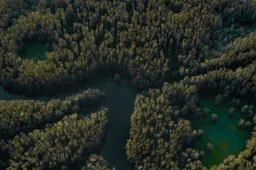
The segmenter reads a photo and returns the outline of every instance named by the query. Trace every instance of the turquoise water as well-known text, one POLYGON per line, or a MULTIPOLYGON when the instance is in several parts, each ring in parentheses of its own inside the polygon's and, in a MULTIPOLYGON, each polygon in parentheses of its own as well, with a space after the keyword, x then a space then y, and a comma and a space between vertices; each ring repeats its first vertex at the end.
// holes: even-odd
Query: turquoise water
POLYGON ((37 60, 41 60, 45 59, 45 53, 49 48, 47 44, 48 43, 25 43, 22 51, 20 54, 22 58, 37 60))
POLYGON ((206 117, 202 116, 203 117, 191 119, 191 124, 194 129, 202 129, 204 132, 203 136, 196 139, 192 144, 194 148, 200 151, 204 151, 205 153, 204 157, 201 160, 203 164, 207 167, 220 164, 225 158, 232 154, 237 155, 244 150, 246 145, 246 141, 250 138, 250 129, 238 128, 237 124, 242 117, 240 111, 236 110, 232 118, 229 117, 227 113, 230 107, 230 102, 222 102, 220 106, 216 107, 213 99, 206 98, 208 99, 201 100, 200 103, 202 109, 206 107, 210 109, 209 113, 206 117), (211 123, 211 114, 218 114, 218 119, 216 123, 211 123), (214 146, 213 150, 207 151, 207 146, 208 141, 214 146))

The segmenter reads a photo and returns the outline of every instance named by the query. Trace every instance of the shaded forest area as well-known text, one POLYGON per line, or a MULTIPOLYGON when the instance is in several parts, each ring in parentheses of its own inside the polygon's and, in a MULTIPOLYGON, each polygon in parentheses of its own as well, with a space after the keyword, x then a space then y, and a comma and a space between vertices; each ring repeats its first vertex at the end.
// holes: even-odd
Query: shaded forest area
MULTIPOLYGON (((16 94, 27 96, 53 96, 68 89, 75 88, 77 84, 87 84, 90 78, 96 76, 102 72, 119 73, 115 76, 116 82, 119 75, 128 74, 132 79, 134 87, 139 90, 134 103, 134 111, 130 120, 131 127, 126 146, 126 152, 127 158, 135 169, 145 170, 154 169, 210 170, 241 169, 251 170, 256 169, 256 108, 243 106, 249 100, 255 103, 256 87, 256 2, 252 0, 136 0, 127 1, 121 0, 85 0, 0 0, 0 84, 6 91, 16 94), (201 129, 193 129, 190 122, 191 117, 201 118, 207 112, 200 107, 200 96, 210 93, 214 93, 216 105, 224 101, 232 101, 233 109, 241 110, 248 120, 239 123, 239 127, 247 127, 251 134, 245 145, 245 149, 237 155, 231 155, 225 158, 220 164, 210 166, 202 164, 203 152, 193 148, 192 143, 197 141, 200 135, 204 135, 201 129), (40 43, 47 42, 47 51, 44 59, 28 58, 22 57, 27 42, 40 43)), ((94 112, 84 115, 80 113, 97 107, 100 102, 105 99, 105 94, 98 90, 87 90, 62 100, 56 98, 49 101, 26 100, 0 101, 0 169, 95 169, 111 169, 111 165, 97 152, 102 145, 108 124, 108 108, 101 108, 94 112)), ((217 121, 217 115, 212 115, 213 121, 217 121)))

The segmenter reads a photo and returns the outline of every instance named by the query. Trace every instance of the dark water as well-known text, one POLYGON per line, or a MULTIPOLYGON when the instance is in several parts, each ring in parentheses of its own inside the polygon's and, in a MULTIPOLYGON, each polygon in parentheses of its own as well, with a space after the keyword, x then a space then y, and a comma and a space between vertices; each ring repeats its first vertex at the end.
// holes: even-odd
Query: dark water
MULTIPOLYGON (((89 85, 88 85, 83 89, 76 89, 70 92, 58 95, 53 98, 58 98, 63 99, 68 96, 73 95, 77 93, 81 90, 88 89, 86 88, 100 89, 101 91, 106 93, 106 101, 102 104, 109 109, 109 113, 108 118, 109 123, 106 136, 100 154, 110 163, 111 167, 115 167, 118 170, 131 170, 132 168, 129 162, 126 158, 126 152, 125 148, 126 142, 129 137, 130 121, 130 117, 133 111, 136 94, 132 87, 132 83, 127 79, 121 78, 121 84, 113 84, 113 76, 104 76, 98 78, 89 85)), ((12 95, 8 93, 1 87, 0 90, 0 100, 10 100, 27 99, 31 99, 20 95, 12 95)), ((51 98, 43 97, 36 97, 32 99, 43 100, 48 100, 51 98)))
POLYGON ((225 158, 232 154, 237 155, 244 150, 246 145, 246 141, 250 138, 250 129, 239 128, 237 126, 240 119, 243 118, 240 112, 240 110, 236 110, 233 116, 233 118, 229 118, 227 114, 230 107, 230 102, 223 102, 218 108, 214 104, 214 100, 209 98, 207 99, 201 100, 200 104, 202 108, 206 107, 210 109, 208 116, 195 119, 192 119, 191 122, 192 127, 196 129, 201 129, 204 131, 204 135, 200 138, 196 139, 193 144, 194 148, 200 151, 204 151, 205 155, 201 161, 207 167, 220 164, 225 158), (218 115, 218 119, 216 123, 211 123, 211 114, 215 113, 218 115), (214 149, 211 151, 207 151, 206 146, 208 142, 212 143, 214 149))
POLYGON ((129 137, 130 121, 130 117, 133 111, 136 94, 132 88, 131 82, 127 80, 123 80, 119 85, 113 84, 113 78, 103 78, 91 87, 97 88, 106 93, 106 100, 104 104, 109 110, 110 113, 108 118, 109 122, 106 138, 101 151, 101 155, 109 162, 112 167, 114 166, 117 170, 130 170, 132 169, 129 163, 126 158, 126 152, 125 148, 126 142, 129 137))
POLYGON ((13 100, 26 99, 26 97, 19 95, 12 95, 7 92, 0 86, 0 100, 13 100))
POLYGON ((49 48, 47 44, 48 43, 33 43, 29 42, 31 43, 25 43, 22 51, 20 54, 22 58, 24 58, 36 60, 41 60, 45 59, 45 53, 49 48))

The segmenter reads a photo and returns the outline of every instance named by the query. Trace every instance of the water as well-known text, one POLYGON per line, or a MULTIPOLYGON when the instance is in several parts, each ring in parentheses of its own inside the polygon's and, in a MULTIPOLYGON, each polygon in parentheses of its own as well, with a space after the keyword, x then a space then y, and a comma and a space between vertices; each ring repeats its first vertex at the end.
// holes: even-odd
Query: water
POLYGON ((191 124, 194 129, 201 129, 204 131, 204 135, 196 139, 193 144, 193 148, 197 149, 197 150, 205 152, 205 156, 201 160, 203 164, 207 167, 220 164, 225 158, 232 154, 237 155, 244 150, 246 145, 246 140, 250 139, 250 130, 248 129, 238 128, 237 124, 242 117, 240 111, 236 110, 232 118, 229 118, 227 113, 230 107, 230 102, 223 102, 218 108, 214 104, 214 100, 209 98, 200 101, 201 108, 206 107, 210 109, 208 116, 204 117, 197 118, 191 119, 191 124), (211 123, 211 114, 215 113, 218 115, 218 119, 216 123, 211 123), (207 151, 206 146, 209 141, 215 148, 211 151, 207 151))
POLYGON ((4 90, 5 89, 0 86, 0 100, 13 100, 26 99, 26 97, 19 95, 12 95, 4 90))
MULTIPOLYGON (((113 79, 114 75, 110 76, 101 75, 83 89, 76 89, 67 93, 63 92, 63 93, 52 98, 59 98, 63 100, 65 97, 76 94, 79 90, 83 90, 89 88, 100 89, 101 91, 106 93, 106 99, 102 105, 109 109, 108 121, 109 121, 108 127, 105 139, 102 147, 100 153, 109 164, 117 170, 132 170, 132 168, 128 161, 126 157, 126 150, 125 148, 127 139, 129 138, 130 121, 130 117, 133 111, 136 94, 132 87, 131 81, 121 77, 121 81, 120 84, 113 84, 113 79)), ((27 97, 19 95, 12 95, 7 92, 0 86, 0 100, 9 100, 28 99, 32 99, 27 97)), ((42 100, 49 100, 49 97, 33 97, 33 99, 42 100)))
MULTIPOLYGON (((100 154, 106 160, 107 160, 111 167, 115 167, 116 170, 131 170, 133 169, 126 157, 126 148, 125 150, 126 143, 129 137, 130 123, 130 117, 133 112, 134 107, 134 103, 136 96, 136 91, 132 87, 132 81, 128 79, 121 76, 121 80, 120 84, 115 84, 113 81, 114 75, 104 74, 100 74, 93 78, 88 83, 85 88, 79 90, 84 90, 87 88, 92 88, 100 90, 106 94, 106 99, 103 103, 103 107, 104 106, 109 109, 108 122, 108 127, 106 136, 101 149, 100 154)), ((76 90, 66 93, 62 93, 56 97, 63 99, 68 96, 76 94, 78 90, 76 90)))
POLYGON ((132 168, 128 161, 126 157, 126 150, 125 148, 126 142, 129 137, 130 121, 130 117, 133 112, 135 98, 136 96, 131 84, 128 80, 122 80, 119 85, 113 84, 113 77, 107 78, 102 79, 95 84, 93 84, 93 88, 97 88, 106 93, 106 100, 104 104, 109 110, 110 113, 108 118, 109 124, 105 141, 101 150, 101 155, 109 162, 112 167, 115 166, 115 170, 131 170, 132 168))
MULTIPOLYGON (((92 78, 92 81, 87 83, 86 88, 80 89, 69 90, 69 92, 64 92, 61 94, 55 96, 51 98, 65 99, 65 97, 76 94, 80 90, 84 90, 88 88, 100 89, 101 91, 106 93, 106 101, 102 104, 109 109, 109 114, 108 119, 109 123, 106 136, 100 153, 110 164, 111 166, 116 168, 116 170, 128 170, 133 169, 126 158, 126 142, 129 137, 130 121, 130 117, 133 111, 136 94, 132 87, 132 82, 126 79, 121 77, 121 81, 120 84, 113 84, 113 76, 103 74, 92 78)), ((45 58, 44 54, 48 49, 47 45, 42 43, 26 43, 22 52, 21 56, 25 58, 32 59, 41 60, 45 58)), ((49 97, 27 97, 20 95, 13 95, 7 92, 0 86, 0 100, 7 100, 30 99, 35 99, 45 101, 52 99, 49 97)))
POLYGON ((49 45, 48 47, 47 43, 25 43, 22 51, 20 54, 22 58, 37 60, 41 60, 45 59, 45 52, 49 49, 49 45))

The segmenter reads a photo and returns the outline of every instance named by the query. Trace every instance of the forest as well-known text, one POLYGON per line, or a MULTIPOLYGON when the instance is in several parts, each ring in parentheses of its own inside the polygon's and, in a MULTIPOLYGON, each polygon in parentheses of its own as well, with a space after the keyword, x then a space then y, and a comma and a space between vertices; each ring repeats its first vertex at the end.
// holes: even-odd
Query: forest
POLYGON ((256 170, 256 14, 256 0, 101 0, 0 0, 0 170, 133 170, 256 170))

